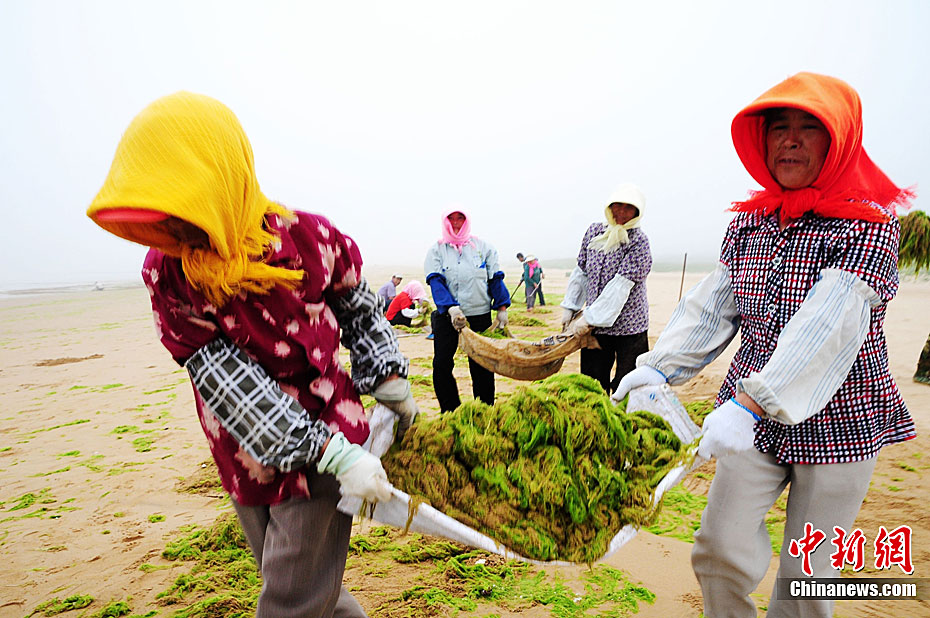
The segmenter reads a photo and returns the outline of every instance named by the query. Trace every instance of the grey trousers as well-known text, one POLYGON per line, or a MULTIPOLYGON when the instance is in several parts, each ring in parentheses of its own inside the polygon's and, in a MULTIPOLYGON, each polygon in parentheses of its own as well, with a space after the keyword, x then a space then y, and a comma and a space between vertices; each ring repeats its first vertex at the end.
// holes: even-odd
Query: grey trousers
POLYGON ((300 618, 321 617, 358 618, 367 616, 355 599, 342 585, 352 521, 351 517, 341 513, 335 508, 339 498, 338 483, 333 476, 307 473, 311 499, 292 499, 273 506, 244 506, 232 501, 263 578, 263 584, 256 611, 256 618, 300 618))
MULTIPOLYGON (((707 618, 756 618, 757 610, 750 596, 765 575, 771 560, 772 549, 765 523, 765 515, 790 482, 787 506, 787 516, 777 578, 803 578, 802 560, 788 553, 791 539, 802 539, 806 521, 825 533, 826 538, 811 555, 814 578, 839 577, 840 572, 830 565, 830 556, 835 549, 831 542, 834 526, 841 527, 849 533, 867 491, 877 458, 846 464, 814 465, 779 465, 773 457, 753 450, 719 459, 692 553, 692 566, 703 593, 704 613, 707 618)), ((798 600, 777 598, 774 588, 767 612, 768 618, 830 618, 834 602, 826 600, 798 600)))

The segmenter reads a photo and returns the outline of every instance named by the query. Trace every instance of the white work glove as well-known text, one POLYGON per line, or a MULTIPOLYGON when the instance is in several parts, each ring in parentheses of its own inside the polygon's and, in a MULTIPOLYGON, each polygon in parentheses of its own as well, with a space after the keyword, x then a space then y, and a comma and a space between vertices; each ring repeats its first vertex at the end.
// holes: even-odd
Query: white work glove
POLYGON ((506 328, 508 321, 508 314, 506 309, 499 309, 496 316, 498 323, 499 328, 502 329, 506 328))
POLYGON ((579 315, 574 321, 569 324, 564 332, 567 334, 580 337, 589 333, 593 327, 588 324, 583 315, 579 315))
POLYGON ((666 382, 664 374, 649 366, 643 365, 626 374, 620 381, 616 390, 611 396, 611 400, 617 403, 621 402, 629 393, 632 389, 644 386, 660 385, 666 382))
POLYGON ((460 307, 456 305, 449 307, 448 311, 453 327, 459 332, 467 326, 467 319, 460 307))
POLYGON ((731 399, 714 410, 703 420, 703 433, 698 450, 698 455, 707 459, 718 458, 752 449, 755 435, 755 425, 757 420, 750 411, 731 399))
POLYGON ((418 413, 418 408, 412 396, 409 382, 403 378, 384 380, 371 394, 375 399, 396 413, 398 417, 396 439, 400 441, 415 419, 418 413))
POLYGON ((562 327, 563 333, 568 325, 569 324, 577 311, 570 309, 562 307, 562 316, 561 321, 562 327))
POLYGON ((388 480, 379 458, 366 450, 362 446, 349 442, 340 431, 332 435, 317 466, 318 472, 334 474, 341 485, 343 494, 358 496, 369 502, 388 501, 392 494, 392 485, 388 480))

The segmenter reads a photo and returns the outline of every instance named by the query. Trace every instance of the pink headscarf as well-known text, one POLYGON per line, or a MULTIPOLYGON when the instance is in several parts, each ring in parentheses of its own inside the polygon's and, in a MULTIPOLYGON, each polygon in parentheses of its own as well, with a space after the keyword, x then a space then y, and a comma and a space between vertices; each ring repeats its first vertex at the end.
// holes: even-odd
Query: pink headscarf
POLYGON ((460 207, 452 207, 446 210, 442 216, 442 236, 439 242, 449 244, 455 247, 461 254, 463 246, 470 243, 474 248, 475 244, 471 242, 472 237, 470 233, 470 222, 467 214, 460 207), (458 212, 465 216, 465 220, 457 235, 453 230, 452 225, 448 218, 450 214, 458 212))
POLYGON ((422 300, 426 299, 426 292, 422 284, 416 280, 412 280, 402 288, 402 292, 406 293, 412 302, 418 303, 422 300))
POLYGON ((537 258, 532 254, 526 256, 525 260, 528 267, 528 273, 529 277, 533 277, 535 269, 539 267, 539 263, 537 258))

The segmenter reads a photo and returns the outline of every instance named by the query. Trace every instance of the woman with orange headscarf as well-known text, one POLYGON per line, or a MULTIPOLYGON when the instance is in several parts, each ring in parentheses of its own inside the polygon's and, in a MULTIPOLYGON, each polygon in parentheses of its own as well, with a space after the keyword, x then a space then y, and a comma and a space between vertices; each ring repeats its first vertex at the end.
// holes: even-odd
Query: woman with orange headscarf
POLYGON ((883 329, 886 307, 896 293, 899 228, 893 207, 911 196, 894 185, 867 155, 862 145, 861 103, 857 94, 845 81, 802 72, 775 86, 741 111, 732 122, 733 141, 742 163, 764 189, 733 206, 738 213, 727 229, 717 270, 692 289, 679 305, 652 351, 637 358, 637 369, 622 380, 614 397, 620 399, 638 385, 686 382, 721 353, 738 332, 741 340, 711 413, 705 417, 699 455, 719 460, 692 554, 692 564, 703 591, 705 616, 756 616, 756 608, 750 596, 765 574, 771 555, 765 515, 788 484, 787 516, 777 578, 786 586, 775 585, 767 612, 769 617, 832 616, 832 601, 790 598, 787 578, 838 577, 845 560, 840 552, 839 568, 831 563, 830 543, 811 554, 818 537, 851 544, 852 525, 868 487, 880 448, 915 437, 914 424, 889 370, 883 329))
POLYGON ((341 492, 371 500, 388 499, 391 489, 379 460, 360 446, 370 433, 358 393, 369 393, 399 414, 401 431, 412 421, 417 411, 406 380, 407 364, 381 311, 381 304, 360 275, 362 260, 357 245, 322 216, 291 211, 262 195, 255 174, 251 146, 237 118, 227 107, 210 97, 183 92, 155 100, 134 119, 120 141, 107 179, 88 210, 88 215, 107 231, 150 248, 141 272, 152 301, 157 333, 175 360, 187 368, 194 386, 196 408, 223 485, 230 496, 264 580, 255 615, 278 618, 313 616, 365 616, 364 611, 342 585, 352 518, 336 509, 341 492), (339 358, 340 337, 351 353, 352 377, 346 373, 339 358))

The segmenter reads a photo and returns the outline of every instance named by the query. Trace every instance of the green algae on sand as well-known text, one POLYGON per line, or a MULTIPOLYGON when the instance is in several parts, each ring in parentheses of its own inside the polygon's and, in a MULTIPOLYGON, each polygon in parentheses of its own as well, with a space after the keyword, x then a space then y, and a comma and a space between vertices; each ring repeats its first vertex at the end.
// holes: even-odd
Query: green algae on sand
POLYGON ((655 488, 668 471, 685 457, 685 448, 664 420, 648 412, 625 413, 622 407, 614 405, 595 380, 579 374, 560 374, 521 388, 491 407, 479 401, 466 402, 454 411, 429 420, 420 420, 408 431, 401 445, 396 445, 381 459, 390 479, 399 489, 425 500, 440 511, 493 538, 525 557, 543 561, 558 560, 589 564, 604 555, 613 536, 627 523, 642 526, 654 523, 657 513, 653 503, 655 488))
POLYGON ((505 328, 496 327, 498 328, 489 328, 483 331, 478 332, 477 334, 483 337, 494 339, 506 339, 513 338, 509 331, 505 328))

